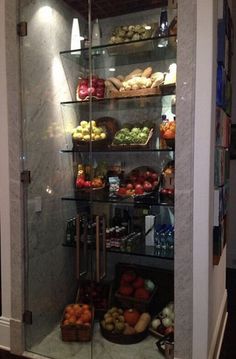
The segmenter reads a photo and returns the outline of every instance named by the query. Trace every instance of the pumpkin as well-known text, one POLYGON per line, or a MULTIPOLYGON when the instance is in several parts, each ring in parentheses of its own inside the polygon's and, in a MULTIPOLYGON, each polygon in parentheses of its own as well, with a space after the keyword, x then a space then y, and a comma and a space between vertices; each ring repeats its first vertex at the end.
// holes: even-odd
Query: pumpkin
POLYGON ((137 289, 136 290, 134 296, 136 299, 143 300, 148 300, 150 296, 150 292, 144 288, 139 288, 137 289))
POLYGON ((128 309, 124 311, 124 318, 126 323, 131 326, 134 327, 137 323, 140 317, 140 313, 135 309, 128 309))
POLYGON ((128 296, 132 295, 133 291, 133 288, 129 285, 124 285, 120 286, 119 290, 118 290, 121 295, 128 296))

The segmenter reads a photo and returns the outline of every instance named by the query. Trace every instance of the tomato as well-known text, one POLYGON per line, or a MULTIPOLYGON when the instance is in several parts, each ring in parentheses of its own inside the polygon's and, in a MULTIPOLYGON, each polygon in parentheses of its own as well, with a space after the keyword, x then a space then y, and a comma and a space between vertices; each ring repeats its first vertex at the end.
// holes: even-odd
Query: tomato
POLYGON ((121 280, 123 280, 128 283, 129 283, 135 280, 136 276, 135 272, 133 271, 125 271, 122 275, 121 280))
POLYGON ((126 284, 128 285, 124 285, 120 286, 119 291, 120 294, 125 296, 129 296, 132 295, 133 291, 133 289, 130 285, 126 284))
POLYGON ((137 299, 144 300, 148 300, 150 296, 150 295, 149 291, 144 288, 140 288, 136 289, 134 296, 137 299))
POLYGON ((124 315, 125 322, 129 324, 130 326, 134 327, 137 323, 139 319, 140 315, 140 313, 135 309, 128 309, 126 310, 125 310, 123 315, 124 315))
POLYGON ((143 186, 145 192, 151 192, 152 190, 152 184, 150 182, 146 181, 144 184, 144 188, 143 186))
POLYGON ((133 189, 133 185, 130 183, 129 182, 126 186, 127 191, 128 189, 131 190, 133 189))
POLYGON ((141 277, 137 277, 133 283, 134 284, 132 284, 135 289, 139 288, 144 287, 144 285, 145 283, 143 278, 141 277))

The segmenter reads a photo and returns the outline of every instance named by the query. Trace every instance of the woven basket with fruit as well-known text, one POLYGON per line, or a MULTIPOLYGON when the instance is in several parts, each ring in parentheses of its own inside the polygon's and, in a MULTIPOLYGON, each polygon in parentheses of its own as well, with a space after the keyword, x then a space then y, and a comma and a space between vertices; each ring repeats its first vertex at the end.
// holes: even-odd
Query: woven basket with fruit
POLYGON ((151 280, 149 278, 145 278, 134 270, 125 270, 122 274, 119 280, 119 286, 115 293, 115 298, 126 308, 133 307, 140 311, 145 311, 150 310, 151 305, 155 295, 157 291, 157 287, 155 283, 151 280))
POLYGON ((126 309, 119 308, 117 307, 113 307, 104 315, 103 319, 100 323, 101 332, 104 337, 108 340, 115 343, 124 344, 133 344, 139 342, 145 338, 148 334, 148 327, 152 318, 148 312, 142 313, 137 310, 132 308, 126 309))
POLYGON ((129 175, 127 177, 124 184, 120 186, 119 191, 118 189, 117 195, 122 196, 140 196, 147 195, 158 189, 160 181, 160 177, 158 173, 156 171, 149 167, 143 166, 145 167, 140 167, 133 169, 129 175))
POLYGON ((94 316, 94 311, 93 307, 87 304, 81 304, 71 304, 66 307, 63 313, 63 317, 62 318, 60 328, 61 326, 61 332, 62 340, 70 342, 73 341, 90 341, 92 337, 93 322, 94 316))

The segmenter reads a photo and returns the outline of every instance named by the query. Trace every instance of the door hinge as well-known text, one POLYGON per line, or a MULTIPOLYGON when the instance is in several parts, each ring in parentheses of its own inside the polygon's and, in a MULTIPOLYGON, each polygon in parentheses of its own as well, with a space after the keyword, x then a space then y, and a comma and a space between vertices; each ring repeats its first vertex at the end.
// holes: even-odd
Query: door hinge
POLYGON ((28 34, 27 29, 28 31, 27 26, 27 22, 21 21, 23 22, 18 23, 17 26, 17 32, 18 36, 23 37, 27 36, 27 32, 28 34))
POLYGON ((26 310, 23 314, 23 322, 26 324, 31 325, 32 323, 32 312, 28 310, 26 310))
POLYGON ((30 184, 31 182, 31 172, 29 170, 25 170, 21 172, 21 182, 25 184, 30 184))

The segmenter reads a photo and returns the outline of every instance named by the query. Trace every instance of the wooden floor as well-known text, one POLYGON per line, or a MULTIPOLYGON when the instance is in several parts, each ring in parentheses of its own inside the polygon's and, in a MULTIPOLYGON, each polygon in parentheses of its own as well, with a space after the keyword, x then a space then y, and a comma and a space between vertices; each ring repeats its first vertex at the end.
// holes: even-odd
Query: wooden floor
MULTIPOLYGON (((236 270, 231 269, 227 269, 227 279, 228 301, 228 319, 222 346, 221 354, 219 359, 236 359, 236 270)), ((19 359, 24 357, 15 356, 6 351, 0 350, 0 359, 19 359)))

